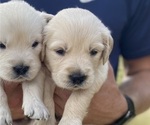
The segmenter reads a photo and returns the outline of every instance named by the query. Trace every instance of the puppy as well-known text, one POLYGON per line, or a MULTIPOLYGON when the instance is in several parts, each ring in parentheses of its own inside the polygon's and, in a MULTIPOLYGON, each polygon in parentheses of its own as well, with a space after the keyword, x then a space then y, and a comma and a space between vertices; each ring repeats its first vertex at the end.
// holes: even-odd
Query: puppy
POLYGON ((51 73, 52 78, 57 86, 65 89, 72 90, 72 93, 67 102, 65 108, 63 115, 58 125, 82 125, 83 120, 86 115, 89 105, 94 94, 100 89, 107 77, 108 69, 108 59, 112 49, 113 45, 113 40, 110 33, 108 29, 94 14, 87 10, 78 8, 69 8, 61 11, 56 14, 48 24, 45 29, 45 42, 44 40, 45 48, 45 63, 51 73))
POLYGON ((44 27, 47 23, 48 15, 40 12, 36 10, 24 1, 11 1, 9 2, 0 4, 0 125, 11 125, 12 123, 11 113, 9 107, 7 103, 7 97, 4 91, 3 86, 4 84, 22 83, 23 91, 23 103, 22 107, 24 110, 24 115, 25 115, 33 119, 49 119, 49 113, 48 109, 44 106, 43 101, 43 91, 45 76, 44 78, 44 73, 41 69, 40 53, 42 46, 42 34, 44 27))

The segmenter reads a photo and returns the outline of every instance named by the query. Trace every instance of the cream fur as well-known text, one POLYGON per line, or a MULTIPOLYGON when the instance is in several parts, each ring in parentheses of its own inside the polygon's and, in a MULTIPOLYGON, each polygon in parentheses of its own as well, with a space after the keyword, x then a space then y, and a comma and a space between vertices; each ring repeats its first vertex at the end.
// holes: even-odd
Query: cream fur
POLYGON ((45 49, 46 54, 45 57, 45 63, 49 70, 51 71, 52 77, 56 85, 62 88, 68 89, 73 91, 66 104, 63 116, 58 125, 82 125, 83 120, 86 115, 90 102, 94 94, 100 89, 107 77, 108 67, 108 61, 109 55, 112 49, 113 43, 112 36, 111 38, 110 32, 106 26, 93 14, 90 11, 78 8, 68 8, 70 9, 65 9, 59 12, 53 18, 45 28, 45 44, 46 48, 45 49), (87 79, 80 85, 73 85, 68 76, 75 72, 79 72, 87 76, 87 79), (91 56, 90 53, 92 51, 96 51, 98 53, 94 56, 91 56), (61 55, 57 53, 58 51, 65 53, 61 55))
POLYGON ((43 103, 43 91, 45 76, 44 71, 41 70, 40 54, 42 46, 42 34, 44 27, 47 23, 47 19, 43 16, 44 14, 36 10, 24 1, 14 1, 16 0, 0 4, 0 42, 1 46, 5 46, 5 48, 0 47, 0 125, 8 125, 12 124, 12 120, 10 111, 9 107, 7 103, 7 97, 3 89, 3 84, 9 83, 18 82, 22 83, 23 89, 23 104, 22 108, 24 109, 24 114, 29 117, 33 119, 49 119, 49 112, 43 103), (29 69, 25 75, 18 75, 13 71, 14 67, 20 65, 29 66, 29 69), (40 43, 35 47, 33 47, 33 44, 36 42, 40 43))

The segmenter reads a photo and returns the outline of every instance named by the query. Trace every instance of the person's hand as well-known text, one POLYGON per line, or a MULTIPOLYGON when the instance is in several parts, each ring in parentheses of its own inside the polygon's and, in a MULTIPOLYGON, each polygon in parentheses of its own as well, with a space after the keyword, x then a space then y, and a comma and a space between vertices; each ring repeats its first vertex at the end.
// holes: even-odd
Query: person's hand
MULTIPOLYGON (((110 124, 121 117, 127 110, 127 105, 126 101, 124 97, 119 90, 116 84, 114 77, 112 68, 110 67, 108 75, 108 78, 98 93, 96 93, 93 99, 89 108, 88 113, 84 121, 85 124, 92 124, 99 125, 110 124)), ((72 92, 63 89, 57 88, 56 88, 54 96, 55 106, 56 116, 61 118, 62 115, 64 110, 65 104, 71 93, 72 92)))
POLYGON ((18 83, 6 83, 4 86, 5 91, 7 95, 7 98, 8 102, 12 115, 13 120, 16 120, 24 118, 22 107, 22 96, 23 98, 22 91, 22 85, 18 83))

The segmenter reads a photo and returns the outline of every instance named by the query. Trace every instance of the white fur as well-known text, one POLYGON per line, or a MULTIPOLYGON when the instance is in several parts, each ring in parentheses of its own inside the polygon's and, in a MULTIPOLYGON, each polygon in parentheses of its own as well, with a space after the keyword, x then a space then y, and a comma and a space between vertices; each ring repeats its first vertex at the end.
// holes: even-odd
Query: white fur
POLYGON ((11 2, 1 3, 0 6, 0 44, 6 45, 6 48, 0 48, 0 125, 8 125, 12 124, 12 120, 10 110, 7 103, 7 97, 3 89, 3 84, 11 82, 13 85, 13 82, 18 82, 22 83, 23 87, 23 104, 22 108, 24 109, 24 114, 29 117, 35 119, 49 119, 49 113, 48 109, 44 106, 43 101, 44 78, 45 79, 44 73, 41 69, 40 53, 42 46, 42 34, 44 27, 47 23, 45 18, 42 13, 36 10, 24 1, 9 1, 11 2), (26 74, 18 77, 12 68, 18 65, 24 65, 29 66, 29 70, 26 74), (32 47, 35 41, 40 42, 36 47, 32 47))
POLYGON ((45 30, 45 43, 46 49, 45 47, 46 54, 45 59, 45 63, 49 70, 51 71, 52 77, 56 85, 62 88, 68 89, 73 91, 66 104, 64 112, 61 120, 58 125, 82 125, 82 122, 87 113, 88 107, 93 96, 101 87, 107 77, 108 67, 108 58, 113 46, 113 41, 109 31, 107 27, 105 27, 103 23, 93 14, 90 11, 78 8, 68 8, 70 9, 65 9, 56 14, 46 27, 45 30), (70 80, 68 76, 75 72, 79 72, 86 75, 87 79, 80 85, 73 85, 70 80), (59 55, 56 51, 61 50, 65 51, 65 55, 59 55), (97 54, 95 56, 91 56, 90 53, 93 50, 97 51, 97 54))

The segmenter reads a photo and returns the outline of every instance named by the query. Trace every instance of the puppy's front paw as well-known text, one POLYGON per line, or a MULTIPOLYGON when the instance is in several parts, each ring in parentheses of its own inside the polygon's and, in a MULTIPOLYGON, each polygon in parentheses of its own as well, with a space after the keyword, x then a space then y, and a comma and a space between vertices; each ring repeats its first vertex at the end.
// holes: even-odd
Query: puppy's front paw
POLYGON ((59 123, 58 125, 82 125, 82 121, 79 119, 72 119, 66 118, 62 118, 59 123))
POLYGON ((42 102, 36 99, 32 100, 31 102, 31 100, 25 103, 23 103, 23 106, 22 106, 24 110, 24 115, 25 115, 31 118, 32 119, 44 120, 48 120, 49 116, 49 112, 42 102))
POLYGON ((4 107, 0 107, 0 125, 12 125, 12 120, 11 115, 9 109, 8 109, 4 107))

